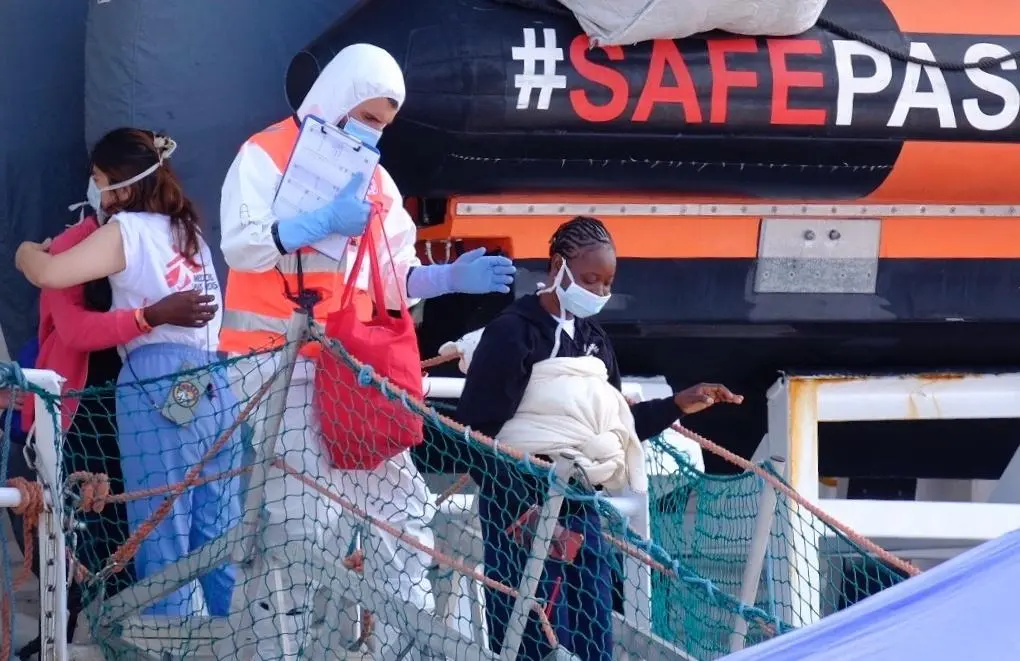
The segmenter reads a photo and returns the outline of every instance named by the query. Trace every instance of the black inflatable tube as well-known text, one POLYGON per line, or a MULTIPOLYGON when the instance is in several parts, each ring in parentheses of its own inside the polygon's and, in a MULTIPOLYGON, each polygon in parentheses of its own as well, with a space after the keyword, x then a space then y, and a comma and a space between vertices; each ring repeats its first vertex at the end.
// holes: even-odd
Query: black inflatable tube
MULTIPOLYGON (((488 0, 375 0, 354 9, 294 57, 287 74, 287 100, 296 107, 323 66, 346 45, 363 40, 388 49, 403 66, 408 90, 407 103, 381 143, 385 164, 406 194, 427 197, 507 191, 552 190, 686 193, 781 198, 861 198, 877 189, 895 166, 905 140, 995 140, 1003 137, 962 125, 947 134, 932 110, 917 112, 900 128, 889 119, 904 87, 906 62, 880 53, 890 73, 883 90, 855 95, 849 121, 845 121, 845 90, 876 74, 877 60, 851 51, 846 40, 816 28, 793 40, 710 35, 673 42, 646 43, 624 49, 590 50, 574 18, 488 0), (530 70, 534 90, 522 92, 525 55, 541 56, 530 70)), ((830 3, 822 17, 899 52, 907 52, 910 44, 881 0, 860 0, 854 3, 830 3)), ((957 60, 970 41, 984 37, 927 35, 931 47, 957 60)), ((944 73, 955 104, 974 91, 964 71, 944 73)))

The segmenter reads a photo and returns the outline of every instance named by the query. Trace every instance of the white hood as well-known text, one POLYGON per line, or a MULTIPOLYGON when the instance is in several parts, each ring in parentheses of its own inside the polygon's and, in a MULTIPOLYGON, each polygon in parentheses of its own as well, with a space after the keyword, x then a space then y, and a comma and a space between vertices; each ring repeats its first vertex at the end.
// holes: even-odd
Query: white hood
POLYGON ((376 46, 368 44, 353 44, 341 50, 320 73, 297 111, 298 120, 303 121, 307 115, 314 115, 328 122, 337 122, 353 108, 366 100, 374 98, 392 98, 402 107, 405 97, 405 84, 400 66, 388 52, 376 46))

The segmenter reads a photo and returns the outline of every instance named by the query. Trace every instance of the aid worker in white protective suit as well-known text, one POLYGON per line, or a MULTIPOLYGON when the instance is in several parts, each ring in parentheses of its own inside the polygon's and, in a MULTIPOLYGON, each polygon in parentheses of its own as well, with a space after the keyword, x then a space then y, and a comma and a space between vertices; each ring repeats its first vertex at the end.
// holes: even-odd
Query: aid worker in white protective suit
MULTIPOLYGON (((322 71, 295 114, 252 137, 240 149, 223 184, 221 204, 222 251, 229 267, 220 349, 236 355, 283 343, 286 327, 296 304, 314 304, 315 319, 324 322, 327 309, 334 309, 342 292, 342 280, 349 279, 356 247, 350 246, 341 262, 308 247, 333 233, 354 238, 362 234, 368 222, 369 204, 346 190, 322 209, 290 218, 276 218, 270 205, 299 133, 299 123, 309 114, 335 124, 368 144, 375 144, 384 128, 393 121, 406 95, 400 65, 384 49, 359 43, 342 50, 322 71)), ((434 542, 428 524, 434 510, 427 488, 406 451, 371 471, 342 471, 331 467, 321 446, 316 412, 311 409, 317 342, 305 346, 294 372, 277 449, 287 463, 431 548, 434 542)), ((341 564, 355 534, 338 504, 274 469, 265 487, 270 530, 266 545, 283 578, 284 609, 277 622, 284 629, 282 657, 290 659, 295 650, 286 632, 306 628, 313 599, 309 583, 300 575, 306 566, 291 549, 317 549, 341 564)), ((377 257, 385 283, 386 308, 398 309, 402 296, 408 303, 449 293, 509 292, 515 270, 509 259, 472 250, 450 265, 421 265, 415 253, 416 226, 402 205, 401 193, 387 172, 379 166, 369 188, 369 198, 388 197, 392 203, 382 225, 390 247, 379 245, 377 257)), ((377 588, 426 610, 434 607, 426 574, 431 558, 375 530, 378 547, 364 546, 366 577, 375 581, 377 588)), ((245 399, 252 396, 277 367, 279 355, 239 361, 235 378, 245 399)), ((396 658, 410 639, 396 633, 399 619, 378 611, 373 642, 376 659, 396 658)), ((335 621, 325 621, 323 634, 350 636, 354 631, 350 608, 335 621)), ((252 417, 257 439, 266 415, 264 406, 252 417)), ((362 269, 356 285, 367 290, 367 269, 362 269)), ((317 604, 329 589, 319 584, 315 591, 317 604)))

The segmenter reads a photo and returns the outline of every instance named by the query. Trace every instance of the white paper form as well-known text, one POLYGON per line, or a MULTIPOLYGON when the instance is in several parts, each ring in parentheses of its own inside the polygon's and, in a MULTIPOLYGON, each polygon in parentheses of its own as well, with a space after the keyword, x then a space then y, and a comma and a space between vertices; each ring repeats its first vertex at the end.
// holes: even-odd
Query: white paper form
MULTIPOLYGON (((277 217, 284 219, 321 208, 333 200, 358 172, 364 176, 357 193, 361 200, 365 198, 380 157, 378 152, 345 133, 340 129, 313 116, 307 116, 302 124, 300 133, 275 196, 273 210, 277 217)), ((348 237, 332 235, 312 245, 315 250, 341 262, 345 255, 348 237)))

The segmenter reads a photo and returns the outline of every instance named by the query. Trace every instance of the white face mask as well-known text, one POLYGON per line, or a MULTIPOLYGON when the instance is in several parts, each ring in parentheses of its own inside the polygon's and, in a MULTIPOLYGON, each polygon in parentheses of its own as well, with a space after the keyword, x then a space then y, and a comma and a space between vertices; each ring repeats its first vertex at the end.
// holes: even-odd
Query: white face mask
POLYGON ((610 299, 612 295, 599 296, 578 285, 575 278, 567 266, 564 259, 551 286, 539 290, 538 293, 554 292, 560 302, 561 312, 555 332, 554 344, 550 358, 556 358, 560 345, 560 334, 566 321, 566 313, 570 313, 579 318, 586 318, 598 314, 610 299), (570 276, 571 283, 566 288, 560 287, 565 276, 570 276))
POLYGON ((104 224, 106 220, 106 214, 102 207, 102 189, 100 189, 94 177, 90 176, 86 196, 86 202, 95 211, 99 224, 104 224))
POLYGON ((86 194, 86 202, 73 204, 68 208, 73 211, 87 204, 93 208, 100 225, 105 224, 107 217, 107 213, 102 207, 102 193, 128 187, 156 172, 165 159, 169 158, 176 148, 176 143, 163 136, 157 136, 155 139, 160 155, 158 162, 142 172, 124 181, 100 189, 94 177, 90 176, 86 194))
POLYGON ((564 259, 551 287, 542 291, 551 291, 556 294, 563 311, 568 312, 579 318, 586 318, 598 314, 610 300, 611 295, 600 296, 595 294, 579 285, 567 266, 564 259), (567 287, 561 287, 562 283, 567 275, 571 281, 567 287))

